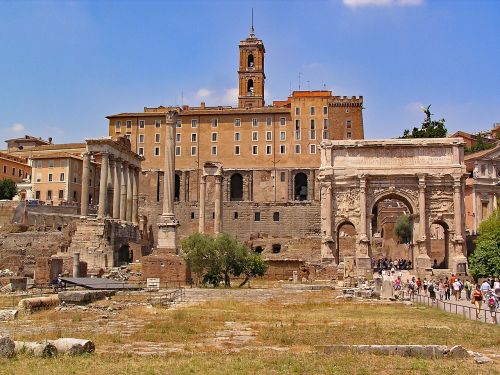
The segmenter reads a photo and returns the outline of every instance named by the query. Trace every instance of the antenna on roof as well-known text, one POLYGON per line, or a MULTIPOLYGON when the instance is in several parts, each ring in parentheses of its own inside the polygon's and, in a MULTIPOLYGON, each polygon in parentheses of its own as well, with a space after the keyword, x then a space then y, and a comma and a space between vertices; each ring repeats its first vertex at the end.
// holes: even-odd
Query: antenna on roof
POLYGON ((299 72, 298 75, 298 89, 300 92, 301 88, 301 74, 303 73, 299 72))
POLYGON ((250 36, 253 37, 255 36, 254 33, 253 11, 253 8, 251 8, 251 23, 250 36))

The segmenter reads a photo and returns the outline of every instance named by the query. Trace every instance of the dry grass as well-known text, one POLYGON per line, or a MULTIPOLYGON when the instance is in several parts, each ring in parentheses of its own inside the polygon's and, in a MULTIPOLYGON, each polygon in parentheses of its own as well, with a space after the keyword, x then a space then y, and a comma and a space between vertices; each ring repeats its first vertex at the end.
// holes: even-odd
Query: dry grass
MULTIPOLYGON (((13 360, 0 360, 0 374, 29 374, 35 367, 37 375, 54 374, 212 374, 394 374, 462 374, 477 373, 500 374, 498 362, 480 366, 470 360, 427 360, 415 358, 388 357, 371 355, 323 355, 315 352, 314 345, 339 344, 425 344, 462 345, 468 349, 500 354, 500 327, 468 320, 430 308, 400 304, 334 301, 332 292, 289 293, 277 290, 275 298, 265 301, 251 299, 240 301, 221 299, 175 309, 132 307, 120 311, 117 315, 102 320, 99 313, 74 311, 64 312, 44 311, 11 323, 19 326, 15 339, 39 339, 63 336, 85 337, 96 341, 97 353, 92 356, 76 358, 64 357, 42 360, 21 356, 13 360), (243 344, 228 344, 222 348, 213 343, 221 330, 227 329, 226 322, 234 322, 252 331, 253 339, 243 344), (134 350, 123 350, 124 346, 132 347, 139 342, 157 344, 179 349, 179 353, 148 357, 133 355, 134 350), (127 335, 121 333, 120 329, 109 330, 117 324, 127 327, 127 322, 140 323, 135 331, 127 335), (27 332, 26 326, 37 326, 39 332, 27 332), (112 349, 116 353, 105 352, 102 348, 112 349)), ((116 300, 125 300, 125 296, 117 296, 116 300)))

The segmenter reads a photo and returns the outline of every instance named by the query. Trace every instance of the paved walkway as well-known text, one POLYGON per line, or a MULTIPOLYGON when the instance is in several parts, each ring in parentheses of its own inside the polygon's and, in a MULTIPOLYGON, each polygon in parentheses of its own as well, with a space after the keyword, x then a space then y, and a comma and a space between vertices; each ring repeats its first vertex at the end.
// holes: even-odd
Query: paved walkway
MULTIPOLYGON (((461 300, 455 301, 453 295, 450 300, 439 300, 439 298, 433 303, 427 295, 415 295, 414 302, 420 303, 428 306, 432 306, 444 311, 463 316, 468 319, 477 320, 488 323, 493 323, 490 312, 485 302, 484 301, 478 319, 476 319, 476 310, 474 305, 473 305, 463 297, 461 300)), ((500 314, 497 310, 496 314, 497 316, 497 324, 500 324, 500 314)))

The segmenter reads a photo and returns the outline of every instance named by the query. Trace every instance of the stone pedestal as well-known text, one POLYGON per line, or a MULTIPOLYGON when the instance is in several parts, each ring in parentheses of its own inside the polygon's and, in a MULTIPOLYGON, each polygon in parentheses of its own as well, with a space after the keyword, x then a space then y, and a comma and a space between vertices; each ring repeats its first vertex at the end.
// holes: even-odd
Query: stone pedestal
POLYGON ((177 253, 176 238, 176 230, 180 223, 174 219, 166 218, 162 218, 161 222, 157 224, 159 229, 158 234, 158 238, 157 249, 163 249, 168 250, 168 252, 176 254, 177 253))

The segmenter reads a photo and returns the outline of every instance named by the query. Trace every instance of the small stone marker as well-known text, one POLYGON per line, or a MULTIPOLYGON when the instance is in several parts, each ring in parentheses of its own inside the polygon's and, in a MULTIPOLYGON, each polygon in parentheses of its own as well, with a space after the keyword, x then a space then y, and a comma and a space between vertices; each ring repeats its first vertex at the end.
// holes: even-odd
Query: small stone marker
POLYGON ((160 278, 147 278, 146 283, 146 287, 149 289, 160 289, 160 278))

